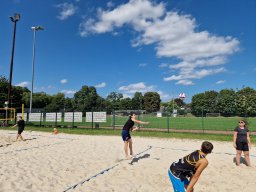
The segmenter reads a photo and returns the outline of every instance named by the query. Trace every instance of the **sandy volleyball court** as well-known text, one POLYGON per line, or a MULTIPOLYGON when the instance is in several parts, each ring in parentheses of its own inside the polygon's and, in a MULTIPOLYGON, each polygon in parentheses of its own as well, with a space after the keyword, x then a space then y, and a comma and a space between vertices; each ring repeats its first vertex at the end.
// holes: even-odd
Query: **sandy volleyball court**
MULTIPOLYGON (((115 192, 124 192, 128 191, 133 192, 162 192, 173 191, 168 176, 167 171, 170 163, 200 147, 202 141, 198 140, 162 139, 133 137, 134 145, 134 152, 138 155, 132 160, 123 160, 123 143, 120 136, 96 136, 74 135, 61 134, 53 135, 49 133, 35 132, 26 132, 23 134, 27 141, 14 142, 17 131, 6 131, 0 130, 0 191, 3 192, 28 192, 47 191, 51 192, 72 191, 115 192)), ((214 145, 214 153, 208 155, 209 165, 196 185, 195 192, 255 192, 256 179, 256 151, 255 144, 251 150, 251 161, 254 168, 249 168, 244 165, 240 167, 236 167, 233 161, 235 156, 235 151, 232 147, 232 142, 217 142, 211 141, 214 145)))

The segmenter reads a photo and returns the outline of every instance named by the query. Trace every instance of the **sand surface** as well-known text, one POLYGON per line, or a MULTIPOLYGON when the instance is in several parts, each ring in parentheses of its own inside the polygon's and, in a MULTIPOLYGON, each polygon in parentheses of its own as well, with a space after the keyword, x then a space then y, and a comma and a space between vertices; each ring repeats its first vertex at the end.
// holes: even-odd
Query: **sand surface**
MULTIPOLYGON (((168 139, 144 138, 133 136, 134 153, 138 155, 132 160, 124 160, 123 142, 119 136, 96 136, 60 134, 56 135, 49 133, 24 131, 23 135, 26 141, 22 141, 14 142, 16 135, 16 131, 8 131, 0 130, 0 191, 3 192, 47 192, 77 191, 82 192, 88 191, 93 192, 162 192, 173 191, 167 172, 169 166, 173 162, 193 151, 200 148, 202 140, 168 139)), ((214 145, 213 153, 206 157, 209 161, 209 165, 203 173, 195 187, 195 192, 255 192, 256 180, 256 155, 255 146, 254 144, 250 152, 253 167, 246 167, 243 163, 239 168, 234 164, 235 150, 230 142, 219 142, 211 141, 214 145)))

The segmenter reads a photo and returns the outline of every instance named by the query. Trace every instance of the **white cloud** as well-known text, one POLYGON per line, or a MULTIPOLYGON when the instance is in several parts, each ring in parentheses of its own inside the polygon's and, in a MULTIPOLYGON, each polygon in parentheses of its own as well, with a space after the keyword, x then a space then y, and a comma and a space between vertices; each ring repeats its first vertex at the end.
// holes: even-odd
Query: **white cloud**
POLYGON ((62 84, 65 84, 69 81, 67 79, 63 79, 59 82, 62 84))
POLYGON ((15 85, 15 86, 26 87, 27 87, 31 84, 29 82, 23 81, 25 82, 21 82, 15 85))
POLYGON ((197 71, 193 69, 189 68, 185 69, 182 69, 179 75, 173 75, 169 77, 165 77, 164 80, 165 81, 169 81, 176 80, 176 81, 192 79, 200 79, 210 75, 221 73, 226 71, 225 68, 221 67, 222 68, 210 69, 205 69, 197 70, 197 71))
POLYGON ((114 3, 112 1, 108 1, 110 2, 107 2, 107 7, 110 8, 114 6, 114 3))
POLYGON ((56 90, 56 86, 55 88, 53 85, 46 85, 48 86, 34 87, 34 91, 35 90, 38 92, 42 91, 45 92, 51 90, 56 90))
POLYGON ((97 88, 102 88, 106 87, 106 83, 104 82, 101 83, 95 86, 97 88))
POLYGON ((48 84, 47 89, 55 89, 57 88, 51 85, 49 85, 48 84))
POLYGON ((41 87, 34 87, 34 90, 41 91, 45 91, 47 89, 43 86, 41 87))
POLYGON ((140 83, 131 84, 126 86, 122 86, 117 90, 122 91, 123 91, 127 93, 131 93, 140 92, 144 93, 145 92, 154 91, 155 86, 146 86, 144 82, 138 82, 140 83))
POLYGON ((164 68, 170 66, 166 63, 163 63, 159 65, 160 68, 164 68))
POLYGON ((63 4, 59 4, 55 6, 60 9, 59 15, 56 17, 61 20, 65 20, 67 19, 76 13, 77 7, 71 3, 61 3, 63 4))
POLYGON ((139 64, 139 67, 146 67, 148 65, 146 63, 143 63, 139 64))
POLYGON ((194 83, 190 80, 182 79, 184 80, 178 80, 180 81, 176 82, 176 84, 187 85, 194 85, 194 83))
POLYGON ((130 84, 126 86, 122 86, 117 90, 124 92, 123 95, 124 98, 133 98, 133 94, 136 92, 146 93, 147 92, 157 92, 159 94, 162 101, 169 101, 172 97, 168 94, 160 90, 157 91, 155 86, 152 85, 148 86, 143 82, 138 82, 140 83, 130 84))
MULTIPOLYGON (((163 3, 155 3, 150 0, 130 0, 128 3, 120 5, 112 10, 105 10, 99 9, 96 18, 90 18, 83 21, 80 25, 80 35, 85 36, 97 33, 97 34, 109 32, 113 32, 116 28, 120 28, 125 25, 130 27, 139 34, 132 42, 132 46, 136 47, 151 44, 155 45, 156 55, 159 57, 175 58, 181 61, 177 64, 168 66, 175 71, 171 72, 174 73, 171 77, 163 78, 166 80, 168 79, 178 81, 177 84, 193 85, 193 79, 199 79, 212 74, 221 73, 225 71, 224 67, 215 68, 228 62, 227 57, 239 50, 239 41, 235 38, 228 36, 218 36, 207 31, 199 31, 196 19, 191 16, 173 11, 167 11, 163 3)), ((160 67, 164 67, 163 63, 160 67)))
POLYGON ((128 94, 125 94, 124 92, 123 96, 124 100, 126 98, 131 98, 134 97, 128 94))
POLYGON ((67 95, 72 95, 76 93, 76 91, 72 90, 62 90, 61 93, 63 93, 67 95))
POLYGON ((180 63, 173 65, 168 66, 172 69, 179 69, 190 68, 194 68, 211 67, 221 65, 227 62, 225 57, 219 56, 214 57, 205 59, 198 59, 194 61, 188 61, 184 60, 180 63))
POLYGON ((98 9, 97 20, 93 19, 84 20, 80 25, 80 36, 86 36, 92 33, 100 33, 111 32, 116 28, 121 27, 125 24, 130 24, 138 30, 140 30, 147 26, 154 20, 160 17, 164 14, 164 7, 162 3, 156 5, 151 2, 147 0, 131 0, 127 3, 119 6, 111 11, 103 11, 102 9, 98 9))
POLYGON ((215 83, 217 84, 222 84, 226 82, 226 80, 220 80, 215 83))
POLYGON ((162 91, 157 91, 157 92, 160 96, 161 100, 165 102, 166 101, 170 101, 172 97, 168 94, 162 91))

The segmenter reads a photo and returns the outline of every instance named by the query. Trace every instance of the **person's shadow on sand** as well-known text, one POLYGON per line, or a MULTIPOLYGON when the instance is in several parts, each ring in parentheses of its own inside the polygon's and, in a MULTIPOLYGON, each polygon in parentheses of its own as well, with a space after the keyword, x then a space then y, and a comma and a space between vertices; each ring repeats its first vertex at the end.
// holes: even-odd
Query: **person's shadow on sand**
MULTIPOLYGON (((247 164, 244 157, 241 157, 240 159, 240 163, 246 165, 247 165, 247 164)), ((236 163, 236 157, 233 158, 233 163, 237 164, 236 163)))
POLYGON ((0 147, 6 147, 12 144, 8 143, 6 144, 4 144, 0 145, 0 147))
POLYGON ((131 162, 128 164, 133 165, 133 163, 137 163, 140 159, 149 158, 150 156, 150 154, 143 154, 145 155, 135 158, 133 158, 131 162))
POLYGON ((24 141, 33 140, 38 139, 36 138, 26 138, 28 139, 24 139, 24 141))

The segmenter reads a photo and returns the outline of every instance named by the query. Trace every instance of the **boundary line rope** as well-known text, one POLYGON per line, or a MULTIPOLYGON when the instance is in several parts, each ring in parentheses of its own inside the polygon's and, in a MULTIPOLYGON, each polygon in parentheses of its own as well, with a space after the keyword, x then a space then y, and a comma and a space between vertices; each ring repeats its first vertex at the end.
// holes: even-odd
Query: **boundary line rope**
MULTIPOLYGON (((66 192, 72 189, 72 190, 76 188, 79 185, 85 184, 84 183, 89 181, 94 178, 95 178, 100 175, 101 175, 110 170, 113 169, 119 165, 119 163, 115 164, 115 165, 108 168, 88 178, 69 187, 62 192, 66 192)), ((149 146, 148 148, 140 152, 133 156, 136 157, 145 152, 153 148, 151 147, 153 146, 149 146)), ((122 160, 118 162, 124 161, 122 160)))

